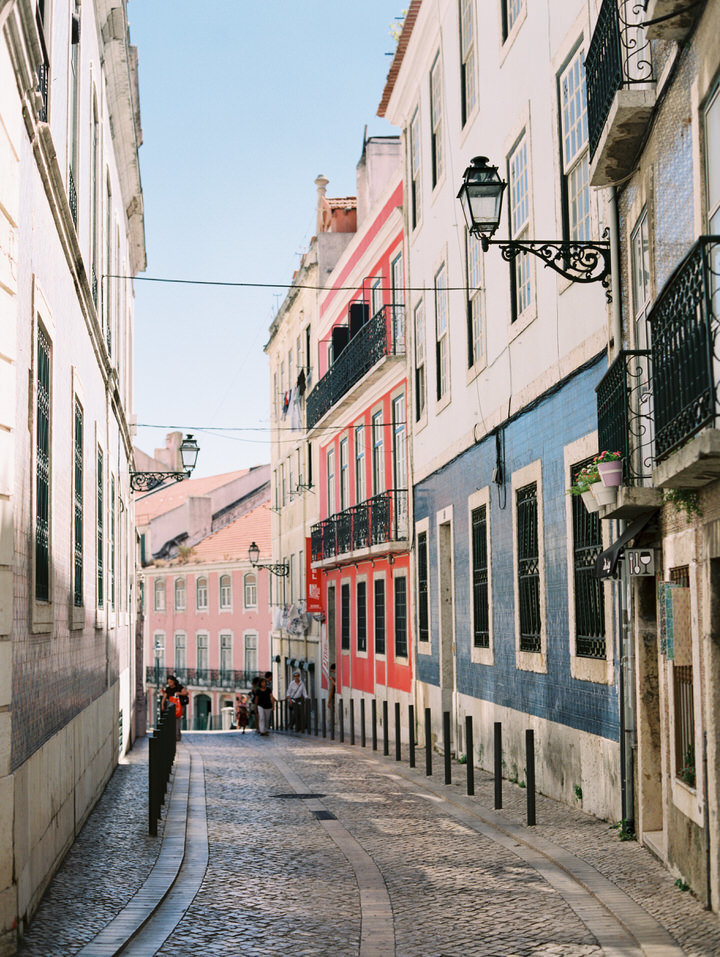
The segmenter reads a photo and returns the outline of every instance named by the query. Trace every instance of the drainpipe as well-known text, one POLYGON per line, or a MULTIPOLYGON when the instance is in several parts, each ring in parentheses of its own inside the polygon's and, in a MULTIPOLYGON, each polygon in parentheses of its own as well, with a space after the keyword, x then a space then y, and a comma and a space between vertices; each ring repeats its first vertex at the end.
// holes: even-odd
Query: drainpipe
POLYGON ((616 357, 622 347, 621 283, 619 228, 619 222, 616 187, 612 186, 609 190, 609 228, 611 271, 612 280, 611 287, 612 300, 611 305, 611 318, 610 341, 608 345, 608 356, 609 360, 616 357))

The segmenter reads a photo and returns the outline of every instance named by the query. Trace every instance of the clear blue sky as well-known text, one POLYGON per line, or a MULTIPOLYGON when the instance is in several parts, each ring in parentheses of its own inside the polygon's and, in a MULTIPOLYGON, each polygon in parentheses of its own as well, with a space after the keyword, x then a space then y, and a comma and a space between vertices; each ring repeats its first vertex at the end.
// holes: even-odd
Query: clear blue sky
MULTIPOLYGON (((402 0, 210 0, 130 0, 128 11, 132 41, 139 49, 140 97, 144 142, 140 151, 149 277, 256 282, 288 282, 315 229, 315 179, 320 172, 329 177, 328 196, 353 195, 365 124, 369 135, 388 135, 398 131, 376 116, 394 46, 389 27, 407 3, 402 0)), ((201 449, 195 476, 208 475, 269 461, 269 388, 267 359, 263 351, 272 317, 285 291, 233 289, 137 281, 135 317, 135 410, 139 423, 162 426, 139 429, 135 444, 149 452, 163 442, 168 426, 248 429, 218 436, 204 431, 196 433, 201 449)))

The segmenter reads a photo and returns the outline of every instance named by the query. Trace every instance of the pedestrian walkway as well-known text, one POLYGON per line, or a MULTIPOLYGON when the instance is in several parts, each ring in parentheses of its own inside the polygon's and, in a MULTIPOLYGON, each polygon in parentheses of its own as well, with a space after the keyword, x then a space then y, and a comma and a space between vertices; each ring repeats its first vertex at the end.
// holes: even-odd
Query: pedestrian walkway
POLYGON ((720 922, 691 895, 676 888, 672 876, 637 842, 622 842, 607 824, 539 795, 536 828, 524 827, 525 791, 505 781, 503 812, 494 812, 492 777, 476 770, 476 796, 466 797, 463 766, 453 766, 454 784, 443 785, 441 757, 431 778, 424 776, 424 752, 418 752, 418 770, 369 750, 300 735, 191 734, 182 737, 169 816, 164 824, 167 848, 178 830, 172 819, 180 807, 187 823, 182 864, 168 868, 158 856, 159 839, 146 838, 146 745, 140 744, 118 771, 52 884, 19 952, 24 957, 101 957, 117 953, 123 932, 146 923, 121 953, 129 955, 318 955, 376 957, 472 957, 476 955, 631 955, 657 957, 720 955, 720 922))

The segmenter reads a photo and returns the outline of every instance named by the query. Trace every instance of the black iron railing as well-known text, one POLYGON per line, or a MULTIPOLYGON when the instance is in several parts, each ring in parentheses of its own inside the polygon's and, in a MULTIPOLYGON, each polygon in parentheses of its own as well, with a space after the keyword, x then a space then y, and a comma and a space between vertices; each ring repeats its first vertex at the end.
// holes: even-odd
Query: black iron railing
POLYGON ((533 652, 541 652, 541 623, 539 577, 539 550, 537 484, 533 483, 516 491, 517 523, 517 576, 519 603, 520 651, 533 652))
POLYGON ((68 197, 72 218, 75 225, 77 228, 77 193, 72 166, 69 170, 68 189, 68 197))
POLYGON ((650 477, 652 470, 652 441, 653 429, 649 350, 621 350, 596 388, 598 424, 598 449, 621 453, 623 464, 623 484, 635 485, 650 477))
POLYGON ((644 2, 640 0, 603 0, 598 18, 587 53, 585 64, 587 93, 588 131, 590 155, 591 159, 597 148, 616 93, 622 89, 637 84, 654 82, 650 43, 641 24, 644 16, 644 2))
POLYGON ((384 357, 405 354, 405 332, 404 309, 403 305, 386 305, 379 310, 374 317, 362 326, 336 358, 328 370, 307 397, 306 426, 310 429, 372 368, 384 357))
POLYGON ((408 539, 408 504, 407 489, 386 491, 314 525, 311 530, 312 561, 318 561, 346 553, 359 548, 408 539))
POLYGON ((37 73, 38 75, 38 91, 41 97, 41 105, 39 113, 39 118, 41 122, 47 122, 48 118, 48 101, 49 79, 49 63, 46 60, 39 65, 37 73))
POLYGON ((189 689, 198 688, 226 691, 232 691, 243 688, 249 688, 254 677, 258 676, 259 672, 255 671, 249 672, 230 669, 160 668, 152 666, 146 666, 146 683, 158 687, 165 687, 169 675, 174 674, 183 686, 189 689))
POLYGON ((651 338, 652 377, 655 429, 655 458, 659 462, 705 427, 714 425, 718 414, 718 358, 716 341, 720 316, 720 236, 701 236, 670 278, 648 315, 651 338))

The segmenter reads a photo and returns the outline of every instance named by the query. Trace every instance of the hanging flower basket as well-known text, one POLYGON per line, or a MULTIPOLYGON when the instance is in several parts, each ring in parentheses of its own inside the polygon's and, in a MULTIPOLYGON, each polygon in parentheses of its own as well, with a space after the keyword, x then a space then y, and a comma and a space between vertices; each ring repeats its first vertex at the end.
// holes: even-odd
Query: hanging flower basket
POLYGON ((623 471, 623 464, 622 460, 612 460, 614 461, 598 462, 597 466, 601 482, 605 487, 616 487, 622 485, 623 471))
POLYGON ((603 506, 613 504, 617 498, 617 486, 606 486, 600 482, 593 485, 591 490, 599 506, 603 506))
POLYGON ((581 493, 580 496, 585 506, 586 510, 590 513, 594 513, 598 511, 600 507, 591 488, 586 491, 581 493))

